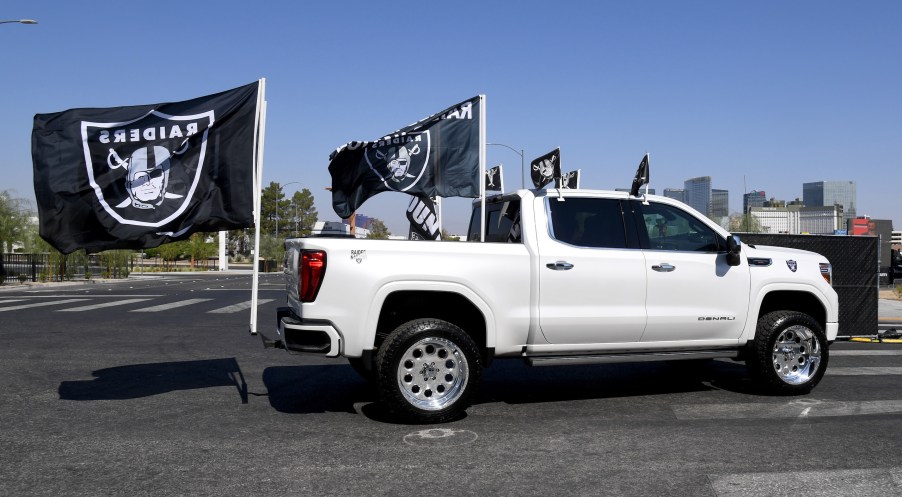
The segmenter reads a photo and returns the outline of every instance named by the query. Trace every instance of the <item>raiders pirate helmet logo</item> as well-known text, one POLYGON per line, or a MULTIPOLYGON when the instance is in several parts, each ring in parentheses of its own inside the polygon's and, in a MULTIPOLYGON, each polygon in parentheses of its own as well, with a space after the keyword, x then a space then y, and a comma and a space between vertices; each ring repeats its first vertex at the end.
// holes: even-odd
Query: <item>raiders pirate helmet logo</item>
POLYGON ((365 156, 367 163, 373 172, 377 174, 388 189, 404 192, 416 185, 421 178, 429 161, 429 156, 431 149, 429 130, 421 132, 407 133, 384 138, 370 144, 366 149, 365 156))
POLYGON ((114 219, 122 224, 152 227, 161 227, 174 220, 185 211, 197 186, 205 159, 208 130, 214 121, 212 111, 192 116, 172 116, 153 111, 130 122, 104 123, 82 122, 82 137, 85 154, 88 180, 104 210, 114 219))

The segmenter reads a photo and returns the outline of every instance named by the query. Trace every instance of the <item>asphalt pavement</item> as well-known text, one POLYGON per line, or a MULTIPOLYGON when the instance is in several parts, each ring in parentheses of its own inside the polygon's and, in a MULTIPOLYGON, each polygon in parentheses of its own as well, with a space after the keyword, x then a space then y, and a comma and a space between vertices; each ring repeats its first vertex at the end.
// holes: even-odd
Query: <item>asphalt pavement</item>
MULTIPOLYGON (((79 285, 8 288, 0 291, 0 378, 0 496, 394 496, 407 493, 510 496, 552 495, 597 496, 695 495, 709 497, 902 495, 902 344, 845 342, 832 345, 826 377, 810 395, 777 398, 760 394, 748 380, 744 365, 724 360, 695 365, 654 363, 532 368, 517 360, 497 361, 485 371, 482 387, 463 419, 441 425, 396 424, 382 409, 372 388, 343 360, 291 354, 263 347, 259 337, 248 335, 249 274, 177 274, 79 285)), ((259 323, 270 327, 285 295, 281 274, 261 276, 259 323)), ((881 304, 887 313, 898 312, 898 301, 881 304)))

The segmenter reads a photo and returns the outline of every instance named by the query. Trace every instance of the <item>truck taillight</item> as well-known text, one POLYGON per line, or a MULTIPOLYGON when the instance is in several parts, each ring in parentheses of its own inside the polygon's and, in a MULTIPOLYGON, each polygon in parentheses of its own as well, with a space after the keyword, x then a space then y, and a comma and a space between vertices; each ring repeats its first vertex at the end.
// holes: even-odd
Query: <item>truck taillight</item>
POLYGON ((303 302, 314 302, 324 277, 326 266, 326 255, 325 251, 315 250, 305 250, 300 254, 299 275, 299 299, 303 302))
POLYGON ((832 285, 832 265, 828 263, 820 263, 819 265, 821 274, 828 284, 832 285))

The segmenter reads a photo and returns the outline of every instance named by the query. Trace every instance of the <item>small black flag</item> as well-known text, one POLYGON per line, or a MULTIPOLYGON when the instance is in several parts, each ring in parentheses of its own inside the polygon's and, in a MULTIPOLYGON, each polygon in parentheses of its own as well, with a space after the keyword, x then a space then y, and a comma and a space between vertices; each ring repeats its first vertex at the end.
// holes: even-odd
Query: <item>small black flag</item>
POLYGON ((488 191, 499 191, 503 192, 503 186, 502 165, 499 165, 486 171, 485 190, 488 191))
POLYGON ((560 177, 560 148, 556 149, 536 159, 531 162, 531 178, 536 189, 540 189, 552 182, 555 178, 560 177))
POLYGON ((639 190, 641 187, 649 183, 649 177, 650 173, 649 168, 649 155, 646 153, 641 162, 634 177, 630 193, 631 196, 638 196, 639 190))
POLYGON ((417 197, 413 196, 408 206, 407 211, 407 217, 410 223, 409 240, 437 240, 441 239, 441 234, 434 202, 430 197, 417 197))
POLYGON ((579 180, 580 170, 579 170, 561 174, 560 178, 555 178, 556 188, 561 189, 579 189, 579 180))
POLYGON ((199 232, 226 230, 253 226, 255 152, 259 81, 233 90, 182 102, 108 108, 82 108, 35 116, 32 141, 35 194, 38 206, 41 236, 63 254, 83 248, 89 253, 118 248, 149 248, 199 232))

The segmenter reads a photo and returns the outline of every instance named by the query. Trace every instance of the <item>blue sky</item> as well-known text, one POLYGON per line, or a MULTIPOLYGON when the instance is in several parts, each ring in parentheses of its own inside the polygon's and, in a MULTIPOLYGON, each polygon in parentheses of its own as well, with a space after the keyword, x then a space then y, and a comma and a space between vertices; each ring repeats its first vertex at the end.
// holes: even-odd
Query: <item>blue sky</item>
MULTIPOLYGON (((715 188, 730 190, 731 211, 741 211, 742 192, 757 189, 781 200, 802 197, 802 182, 851 179, 857 182, 858 213, 894 221, 895 230, 902 228, 902 2, 773 1, 345 2, 156 1, 115 3, 5 0, 0 7, 0 19, 36 18, 38 25, 0 24, 0 94, 4 95, 0 120, 0 189, 33 199, 30 140, 33 115, 79 107, 106 107, 186 100, 267 78, 268 111, 264 180, 288 184, 286 194, 304 186, 313 192, 321 220, 336 220, 329 193, 328 154, 346 141, 376 138, 477 94, 487 95, 487 140, 525 150, 526 162, 559 146, 564 171, 582 169, 584 188, 627 188, 643 153, 650 152, 652 188, 682 187, 685 178, 710 175, 715 188)), ((383 219, 395 234, 406 234, 406 195, 385 192, 366 202, 358 212, 383 219)), ((504 163, 506 188, 520 187, 519 156, 504 147, 488 147, 488 166, 504 163)), ((465 231, 469 200, 446 201, 445 225, 452 233, 465 231)))

